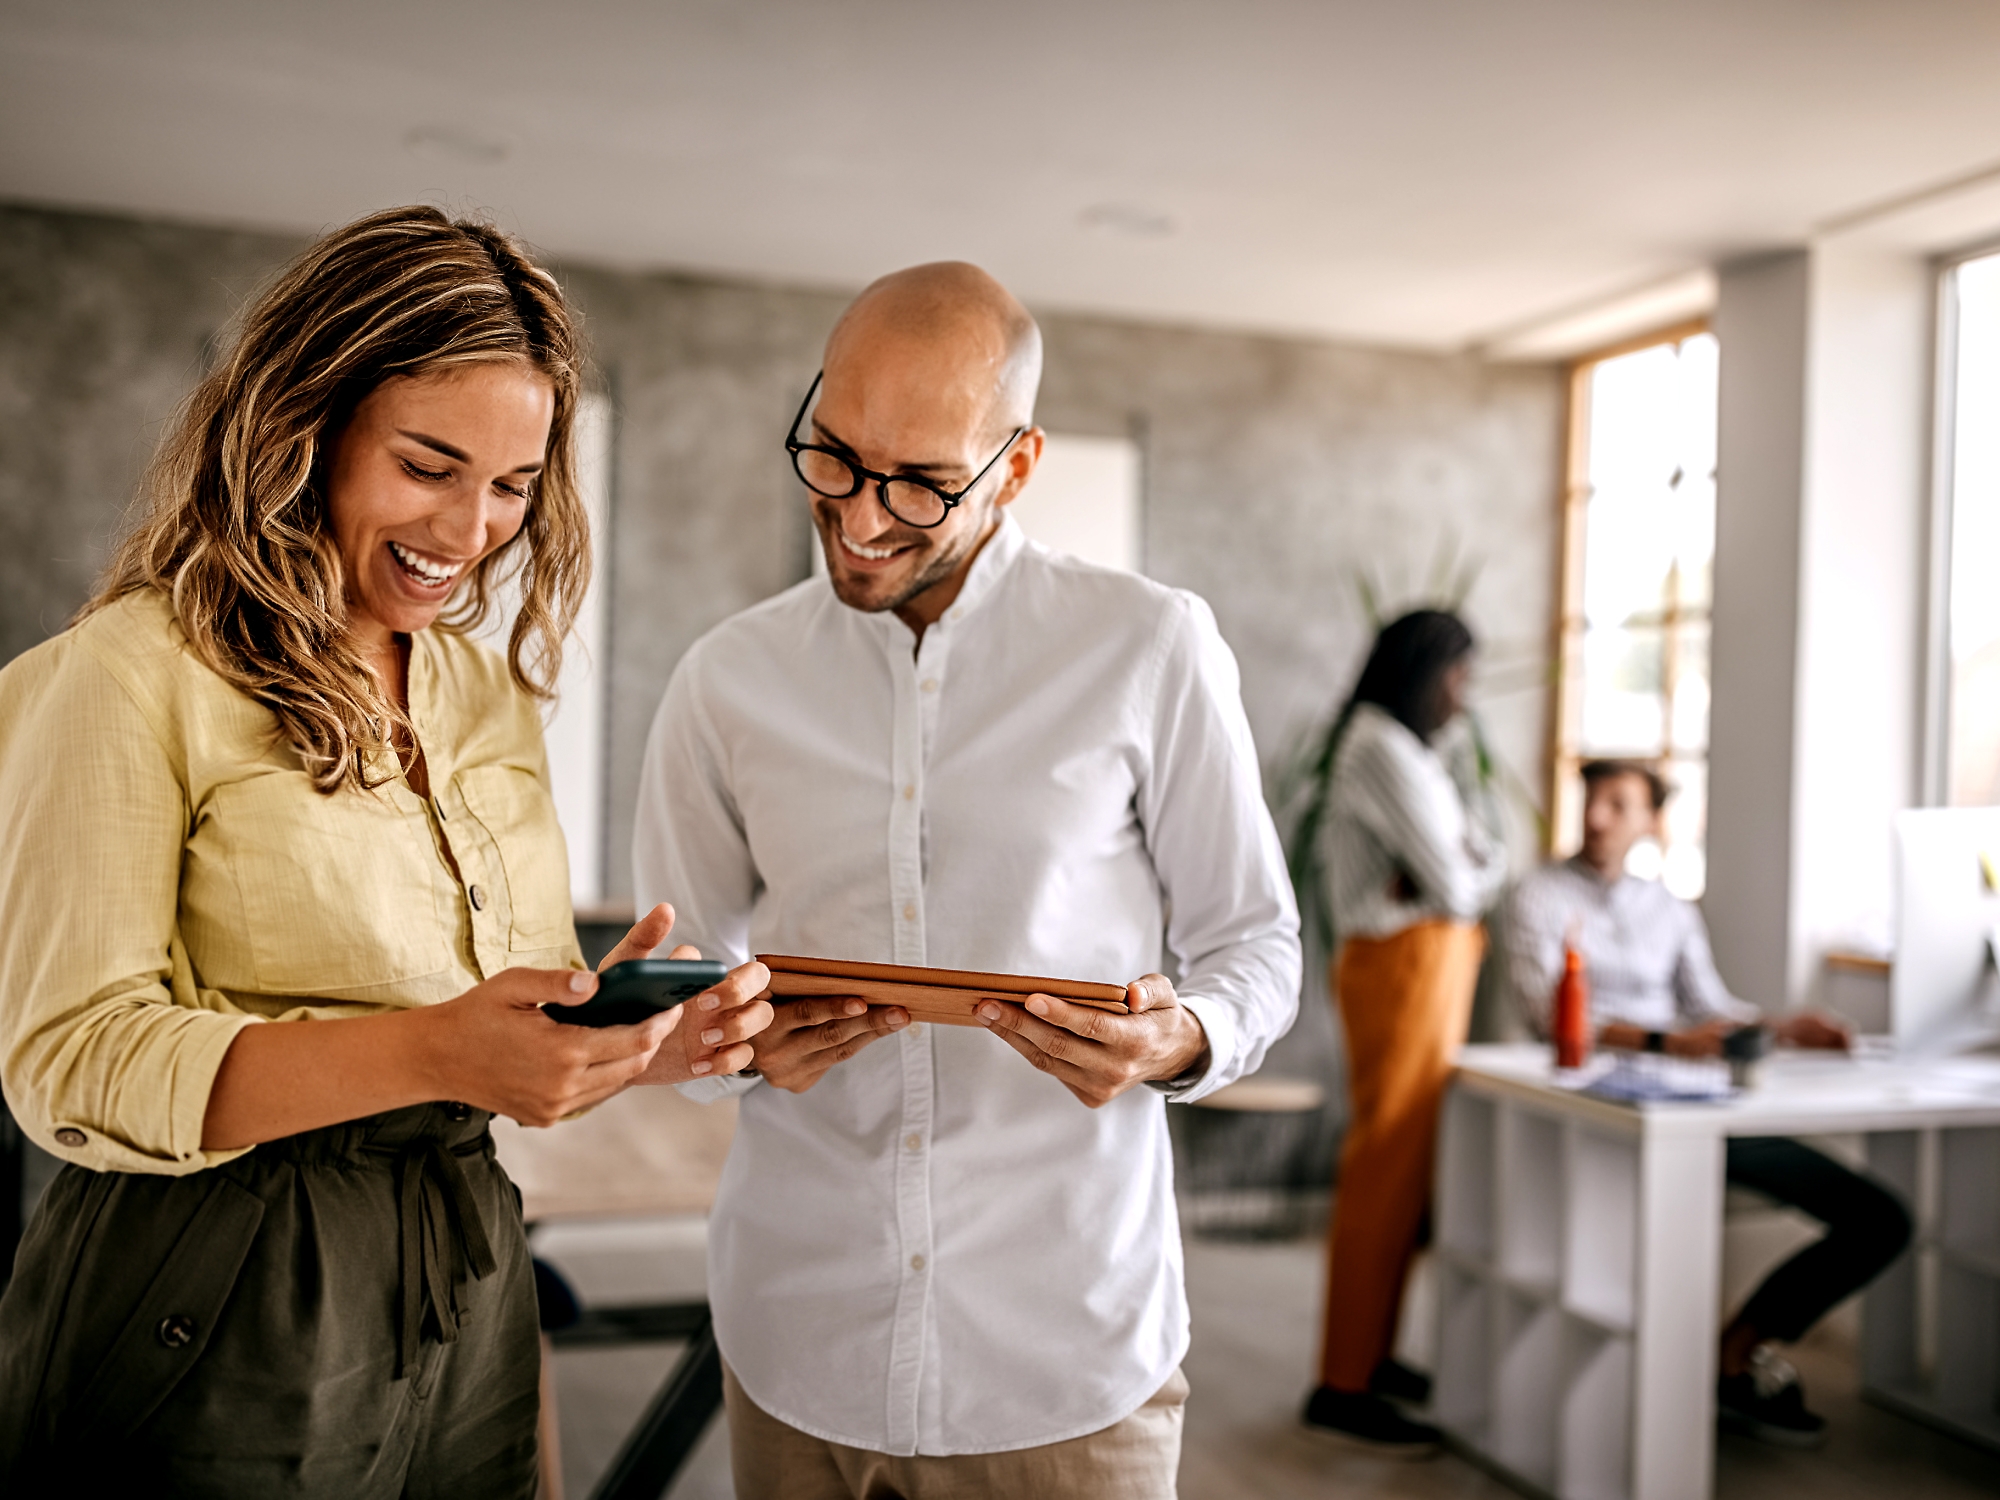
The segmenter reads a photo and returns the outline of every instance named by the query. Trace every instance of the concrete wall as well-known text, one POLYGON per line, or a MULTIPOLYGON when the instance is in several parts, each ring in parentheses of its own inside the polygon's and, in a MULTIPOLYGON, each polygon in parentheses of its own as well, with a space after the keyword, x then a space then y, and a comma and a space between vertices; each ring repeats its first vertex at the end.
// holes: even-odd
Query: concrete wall
MULTIPOLYGON (((1145 459, 1144 546, 1147 572, 1207 596, 1243 665, 1245 700, 1268 768, 1284 760, 1348 687, 1367 639, 1362 580, 1390 607, 1431 599, 1454 558, 1479 566, 1466 611, 1487 644, 1482 703, 1501 756, 1524 787, 1543 786, 1562 385, 1555 369, 1050 315, 1041 421, 1054 432, 1136 436, 1145 459)), ((634 275, 575 268, 565 271, 616 402, 612 600, 608 890, 628 892, 629 825, 644 732, 675 660, 699 632, 805 574, 811 536, 780 443, 843 299, 826 294, 667 275, 634 275)), ((0 588, 0 660, 57 630, 86 592, 156 434, 238 300, 293 247, 283 240, 18 207, 0 211, 0 588)), ((1311 1005, 1294 1042, 1296 1070, 1319 1071, 1333 1044, 1324 1005, 1311 1005)), ((1533 817, 1520 808, 1515 832, 1525 858, 1534 845, 1533 817)))
POLYGON ((128 220, 0 208, 0 521, 0 663, 59 630, 88 594, 135 492, 136 482, 166 420, 205 366, 211 341, 249 291, 296 246, 286 239, 128 220))

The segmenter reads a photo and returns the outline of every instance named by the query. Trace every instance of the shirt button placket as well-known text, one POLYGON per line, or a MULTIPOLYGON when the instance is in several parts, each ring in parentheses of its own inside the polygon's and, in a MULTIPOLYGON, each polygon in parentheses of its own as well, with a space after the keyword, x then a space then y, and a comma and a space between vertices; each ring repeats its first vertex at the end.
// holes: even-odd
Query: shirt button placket
MULTIPOLYGON (((892 1451, 912 1451, 919 1439, 921 1393, 924 1385, 924 1353, 931 1343, 928 1259, 931 1252, 930 1154, 920 1148, 930 1138, 933 1110, 930 1038, 912 1024, 899 1042, 902 1090, 901 1127, 889 1166, 895 1185, 900 1258, 888 1398, 888 1437, 892 1451)), ((903 636, 894 666, 896 686, 889 815, 893 950, 898 962, 922 964, 926 959, 922 872, 922 801, 917 792, 923 782, 941 673, 928 650, 922 663, 912 660, 903 636)))

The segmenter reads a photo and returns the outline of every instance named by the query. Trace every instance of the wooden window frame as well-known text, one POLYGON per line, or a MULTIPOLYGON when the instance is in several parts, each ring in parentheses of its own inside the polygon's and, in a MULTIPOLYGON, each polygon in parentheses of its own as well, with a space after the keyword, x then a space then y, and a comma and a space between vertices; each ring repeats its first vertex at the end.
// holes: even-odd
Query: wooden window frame
MULTIPOLYGON (((1563 848, 1572 810, 1581 805, 1580 766, 1592 757, 1580 753, 1583 676, 1581 655, 1585 635, 1584 582, 1587 511, 1592 492, 1589 475, 1590 387, 1594 368, 1608 360, 1713 332, 1712 321, 1705 316, 1684 320, 1574 356, 1565 369, 1568 388, 1563 448, 1564 466, 1558 501, 1558 592, 1552 640, 1554 679, 1550 696, 1548 813, 1544 829, 1545 852, 1552 857, 1568 852, 1563 848)), ((1662 618, 1666 743, 1665 765, 1670 769, 1675 759, 1696 760, 1696 756, 1674 756, 1672 744, 1672 712, 1679 628, 1691 620, 1681 614, 1678 599, 1671 599, 1662 618)), ((1705 767, 1709 757, 1705 746, 1697 760, 1705 767)))

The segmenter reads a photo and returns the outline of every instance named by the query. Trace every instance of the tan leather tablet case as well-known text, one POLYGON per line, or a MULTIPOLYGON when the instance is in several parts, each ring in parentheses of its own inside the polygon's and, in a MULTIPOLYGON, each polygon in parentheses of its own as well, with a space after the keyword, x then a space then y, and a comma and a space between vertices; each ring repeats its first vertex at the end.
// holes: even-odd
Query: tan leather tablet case
POLYGON ((1024 976, 762 954, 756 956, 771 972, 770 994, 780 999, 814 996, 855 996, 875 1005, 901 1005, 916 1019, 952 1025, 980 1025, 972 1011, 979 1002, 990 999, 1019 1005, 1031 994, 1039 993, 1120 1013, 1128 1010, 1123 986, 1024 976))

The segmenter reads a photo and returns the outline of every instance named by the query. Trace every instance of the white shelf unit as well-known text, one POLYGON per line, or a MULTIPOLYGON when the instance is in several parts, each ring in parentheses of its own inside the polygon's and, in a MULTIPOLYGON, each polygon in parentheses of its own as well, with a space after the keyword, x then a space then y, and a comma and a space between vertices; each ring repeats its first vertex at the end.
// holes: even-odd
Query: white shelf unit
POLYGON ((1639 1147, 1636 1136, 1547 1113, 1520 1102, 1455 1089, 1447 1098, 1440 1146, 1439 1301, 1437 1419, 1528 1488, 1569 1500, 1629 1500, 1635 1493, 1632 1473, 1635 1309, 1638 1302, 1639 1147))
POLYGON ((1863 1386, 1869 1399, 1960 1436, 2000 1450, 2000 1126, 1900 1130, 1868 1136, 1869 1169, 1900 1192, 1917 1220, 1912 1253, 1899 1260, 1870 1289, 1863 1303, 1863 1386))

